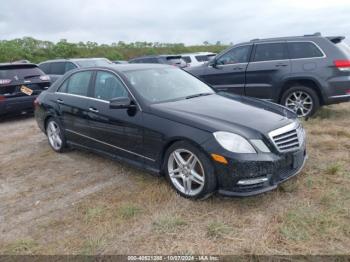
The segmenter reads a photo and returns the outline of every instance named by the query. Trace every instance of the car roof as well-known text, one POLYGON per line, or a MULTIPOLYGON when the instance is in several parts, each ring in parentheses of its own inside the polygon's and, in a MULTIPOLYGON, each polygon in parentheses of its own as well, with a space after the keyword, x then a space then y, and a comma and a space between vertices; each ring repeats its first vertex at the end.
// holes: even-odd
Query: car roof
POLYGON ((329 37, 323 36, 319 33, 314 33, 316 34, 312 34, 300 36, 292 36, 282 37, 268 38, 258 39, 253 39, 248 42, 243 42, 236 45, 240 45, 247 44, 262 43, 266 42, 283 41, 314 41, 318 39, 324 38, 333 39, 343 39, 346 37, 340 36, 335 36, 329 37))
POLYGON ((163 54, 161 55, 150 55, 137 57, 130 59, 130 61, 133 60, 140 59, 149 58, 153 58, 168 57, 181 57, 181 55, 173 54, 165 55, 167 54, 163 54))
POLYGON ((106 69, 119 72, 124 72, 138 70, 154 69, 161 68, 174 68, 176 67, 164 64, 155 64, 149 63, 151 64, 143 63, 141 64, 113 64, 106 66, 98 66, 86 68, 81 68, 73 70, 77 72, 77 71, 94 70, 106 70, 106 69))
POLYGON ((40 64, 52 62, 68 62, 66 61, 73 62, 85 61, 92 60, 97 60, 104 59, 109 60, 106 58, 100 57, 102 58, 77 58, 61 59, 57 59, 47 60, 40 63, 40 64))
POLYGON ((21 68, 32 68, 37 67, 37 65, 32 63, 0 63, 0 68, 12 69, 21 68))

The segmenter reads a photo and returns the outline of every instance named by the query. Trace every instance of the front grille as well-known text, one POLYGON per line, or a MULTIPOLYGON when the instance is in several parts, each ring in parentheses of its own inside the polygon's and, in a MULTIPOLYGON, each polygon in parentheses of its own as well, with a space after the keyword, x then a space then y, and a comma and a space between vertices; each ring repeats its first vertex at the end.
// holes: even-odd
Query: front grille
POLYGON ((293 151, 299 149, 302 145, 304 141, 304 137, 305 135, 304 131, 302 127, 299 123, 296 122, 291 124, 273 131, 269 133, 269 136, 279 152, 286 152, 293 151))

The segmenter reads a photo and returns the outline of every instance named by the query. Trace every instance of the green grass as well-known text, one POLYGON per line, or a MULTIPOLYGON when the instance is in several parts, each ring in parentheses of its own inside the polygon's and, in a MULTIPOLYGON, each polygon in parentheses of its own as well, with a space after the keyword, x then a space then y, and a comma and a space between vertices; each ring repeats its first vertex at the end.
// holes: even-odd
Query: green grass
POLYGON ((18 240, 8 245, 5 252, 6 254, 15 255, 29 255, 34 254, 37 249, 38 249, 38 245, 34 240, 30 239, 20 239, 22 240, 18 240))
POLYGON ((329 165, 326 170, 326 173, 330 175, 335 175, 339 173, 342 169, 342 165, 338 163, 334 163, 330 165, 329 165))
POLYGON ((122 218, 123 219, 130 219, 136 216, 142 212, 142 209, 139 207, 132 204, 125 204, 118 208, 117 213, 118 217, 122 218))
POLYGON ((104 241, 102 238, 88 238, 83 244, 82 250, 81 251, 81 255, 94 255, 98 254, 98 250, 103 246, 105 242, 104 241))
POLYGON ((92 221, 97 219, 101 219, 104 216, 105 212, 105 208, 101 206, 96 206, 98 207, 87 208, 86 210, 85 217, 85 221, 88 223, 92 221))
POLYGON ((153 222, 153 227, 156 231, 165 233, 168 232, 172 232, 176 230, 178 228, 186 225, 187 224, 181 217, 175 216, 168 215, 160 217, 158 220, 157 220, 153 222))
POLYGON ((225 223, 217 221, 216 221, 209 223, 207 227, 207 236, 211 238, 219 238, 227 234, 231 231, 230 227, 225 224, 225 223))

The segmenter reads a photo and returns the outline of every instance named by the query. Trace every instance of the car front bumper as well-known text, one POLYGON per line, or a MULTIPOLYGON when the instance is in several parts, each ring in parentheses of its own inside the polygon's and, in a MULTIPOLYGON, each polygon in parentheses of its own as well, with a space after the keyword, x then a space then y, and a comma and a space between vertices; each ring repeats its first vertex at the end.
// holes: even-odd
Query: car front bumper
MULTIPOLYGON (((280 161, 270 163, 272 166, 276 166, 275 170, 271 170, 271 172, 266 172, 266 174, 260 173, 256 178, 267 178, 267 181, 260 183, 249 185, 238 185, 237 181, 247 180, 248 182, 250 177, 239 176, 239 179, 233 177, 234 185, 230 188, 225 187, 219 189, 219 193, 226 196, 236 196, 240 197, 247 196, 252 196, 260 194, 276 189, 278 185, 286 181, 299 174, 302 170, 308 158, 305 150, 297 152, 291 157, 294 158, 290 164, 285 165, 283 164, 279 166, 278 162, 280 161)), ((261 166, 264 166, 268 163, 265 163, 261 166)), ((235 174, 231 175, 235 177, 235 174)), ((259 169, 259 167, 256 168, 259 169)))
POLYGON ((250 196, 260 194, 277 188, 279 184, 297 175, 304 167, 307 157, 305 143, 297 150, 290 152, 281 153, 277 152, 250 154, 239 154, 231 153, 217 146, 216 143, 211 140, 203 145, 207 152, 209 152, 223 156, 227 160, 226 164, 220 163, 213 160, 218 187, 218 192, 223 195, 230 196, 250 196))

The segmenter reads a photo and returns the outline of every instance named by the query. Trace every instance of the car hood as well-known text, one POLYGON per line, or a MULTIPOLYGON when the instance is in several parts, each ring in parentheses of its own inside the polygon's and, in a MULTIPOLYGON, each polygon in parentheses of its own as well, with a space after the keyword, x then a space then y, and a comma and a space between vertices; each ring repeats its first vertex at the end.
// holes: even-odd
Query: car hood
POLYGON ((295 120, 295 114, 287 109, 276 104, 252 98, 225 94, 213 94, 211 95, 198 97, 177 101, 155 104, 150 107, 152 113, 165 118, 202 129, 210 132, 223 131, 233 132, 243 134, 246 136, 256 136, 254 133, 258 132, 267 135, 268 132, 289 124, 295 120))

